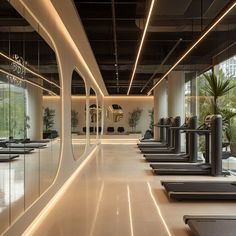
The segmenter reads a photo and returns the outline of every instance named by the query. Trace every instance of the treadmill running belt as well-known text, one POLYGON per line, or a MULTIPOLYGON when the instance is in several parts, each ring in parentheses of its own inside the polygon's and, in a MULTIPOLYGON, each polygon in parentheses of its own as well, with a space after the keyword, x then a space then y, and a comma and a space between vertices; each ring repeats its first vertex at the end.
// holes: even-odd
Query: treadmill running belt
POLYGON ((42 148, 47 146, 46 144, 32 143, 7 143, 6 145, 11 148, 42 148))
POLYGON ((18 155, 8 155, 0 154, 0 162, 7 162, 12 160, 20 156, 18 155))
POLYGON ((165 187, 168 192, 214 192, 235 192, 236 195, 236 186, 234 183, 236 182, 212 182, 208 181, 209 182, 171 182, 162 182, 163 186, 165 187))
POLYGON ((35 149, 31 148, 0 148, 0 154, 26 154, 30 153, 35 149))
POLYGON ((226 215, 226 219, 189 219, 187 223, 194 234, 196 236, 235 236, 236 234, 236 219, 227 219, 227 217, 226 215))
POLYGON ((167 192, 169 198, 177 200, 236 200, 236 183, 234 182, 225 182, 221 181, 217 182, 204 181, 200 182, 173 182, 163 181, 162 184, 165 188, 167 192))

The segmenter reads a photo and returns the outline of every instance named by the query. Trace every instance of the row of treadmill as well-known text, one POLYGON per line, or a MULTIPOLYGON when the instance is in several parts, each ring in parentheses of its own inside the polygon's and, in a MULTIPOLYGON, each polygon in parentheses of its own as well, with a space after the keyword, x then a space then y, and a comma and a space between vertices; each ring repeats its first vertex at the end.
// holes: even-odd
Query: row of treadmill
POLYGON ((46 148, 50 140, 48 139, 39 140, 21 139, 13 139, 12 137, 8 139, 4 139, 0 140, 0 162, 9 162, 19 157, 21 156, 19 155, 31 154, 35 149, 39 149, 46 148))
MULTIPOLYGON (((222 143, 222 117, 219 115, 206 116, 204 124, 198 127, 198 121, 196 116, 186 118, 184 124, 181 126, 181 120, 179 116, 172 118, 161 118, 158 124, 154 125, 160 128, 160 140, 141 140, 138 146, 147 162, 149 162, 154 174, 157 175, 188 175, 223 176, 227 176, 231 175, 230 171, 222 168, 222 160, 231 157, 230 152, 223 152, 222 143), (198 136, 204 136, 205 146, 204 158, 198 156, 198 136), (181 152, 181 133, 185 133, 186 143, 185 152, 181 152)), ((215 200, 219 201, 232 200, 236 200, 236 182, 228 181, 160 181, 167 193, 168 198, 181 201, 194 200, 215 200)), ((183 218, 185 223, 188 224, 194 235, 201 236, 236 236, 236 216, 220 215, 216 216, 208 215, 201 216, 193 215, 185 215, 183 218)))

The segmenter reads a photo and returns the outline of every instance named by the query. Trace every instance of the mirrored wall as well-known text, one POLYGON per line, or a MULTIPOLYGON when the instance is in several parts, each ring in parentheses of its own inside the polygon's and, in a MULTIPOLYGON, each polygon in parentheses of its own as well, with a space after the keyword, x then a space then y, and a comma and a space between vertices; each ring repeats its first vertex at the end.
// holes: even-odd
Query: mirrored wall
POLYGON ((78 72, 74 70, 72 74, 71 91, 71 128, 72 145, 73 155, 75 160, 79 159, 83 154, 85 152, 86 144, 86 130, 87 132, 86 123, 86 92, 85 85, 84 81, 78 72))
POLYGON ((17 13, 7 0, 2 0, 0 6, 0 17, 5 17, 1 24, 0 35, 0 108, 1 112, 0 119, 0 223, 0 234, 5 230, 52 184, 58 169, 60 146, 61 121, 60 84, 55 53, 45 41, 31 26, 28 22, 17 13), (11 26, 8 25, 12 18, 17 18, 18 22, 11 21, 11 26))
POLYGON ((114 123, 121 121, 123 119, 124 113, 122 107, 118 104, 110 104, 112 105, 108 105, 106 109, 106 115, 107 119, 108 119, 112 122, 116 122, 114 123))
POLYGON ((98 99, 98 136, 100 139, 102 132, 102 103, 101 99, 98 99))
POLYGON ((89 101, 89 131, 90 145, 93 145, 97 143, 98 135, 98 128, 99 130, 98 123, 98 107, 97 96, 95 90, 92 88, 90 88, 89 101))

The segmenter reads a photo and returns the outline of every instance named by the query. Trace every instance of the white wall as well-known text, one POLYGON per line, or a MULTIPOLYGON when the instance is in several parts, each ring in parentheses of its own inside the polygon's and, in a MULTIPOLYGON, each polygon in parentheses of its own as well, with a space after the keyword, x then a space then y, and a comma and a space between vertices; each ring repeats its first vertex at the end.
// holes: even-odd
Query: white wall
POLYGON ((149 127, 150 120, 149 116, 149 112, 153 107, 153 97, 115 97, 109 96, 111 97, 105 97, 104 102, 104 104, 105 110, 108 105, 117 104, 121 106, 123 110, 124 114, 124 115, 123 119, 118 122, 113 122, 106 118, 108 117, 104 117, 104 134, 106 134, 107 128, 108 127, 110 126, 115 128, 116 131, 118 126, 120 126, 125 128, 125 132, 130 131, 131 131, 131 129, 128 124, 129 114, 129 112, 131 112, 135 109, 139 108, 142 109, 142 112, 140 120, 136 128, 136 131, 141 131, 143 135, 145 132, 149 127))
MULTIPOLYGON (((136 131, 141 131, 143 135, 149 127, 150 119, 149 115, 149 111, 153 108, 153 97, 146 97, 148 98, 142 97, 119 98, 111 96, 104 99, 104 104, 105 110, 108 105, 117 104, 121 106, 124 113, 124 117, 118 122, 113 122, 106 117, 104 117, 104 134, 106 133, 107 127, 111 126, 115 128, 115 131, 120 126, 125 128, 125 132, 132 131, 128 124, 129 112, 131 112, 135 109, 138 108, 142 109, 141 117, 136 128, 136 131)), ((82 128, 86 126, 85 101, 86 97, 72 97, 72 104, 71 108, 78 112, 79 124, 78 131, 82 133, 83 132, 82 128)), ((55 123, 55 129, 59 128, 60 120, 60 116, 56 115, 60 113, 60 99, 49 97, 43 97, 43 107, 48 107, 56 110, 55 123)), ((96 104, 96 97, 90 97, 90 104, 96 104)))

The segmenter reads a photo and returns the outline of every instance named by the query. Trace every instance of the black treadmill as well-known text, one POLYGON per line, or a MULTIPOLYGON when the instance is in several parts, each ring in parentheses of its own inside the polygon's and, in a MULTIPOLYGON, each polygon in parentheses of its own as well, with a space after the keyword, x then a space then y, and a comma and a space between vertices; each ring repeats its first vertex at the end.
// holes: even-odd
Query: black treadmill
POLYGON ((177 154, 181 152, 181 142, 180 144, 181 137, 180 130, 176 128, 179 128, 181 124, 181 118, 178 116, 174 118, 169 119, 171 120, 171 121, 169 126, 167 130, 168 138, 168 142, 169 146, 161 147, 157 145, 153 147, 144 147, 140 148, 141 152, 145 154, 150 153, 156 154, 158 153, 163 154, 165 153, 170 154, 172 153, 177 154))
MULTIPOLYGON (((189 133, 191 134, 186 133, 186 153, 170 154, 145 154, 144 156, 147 162, 188 162, 193 163, 198 162, 203 160, 199 159, 201 160, 198 159, 197 150, 197 134, 195 133, 189 133)), ((185 119, 185 123, 183 126, 179 127, 179 130, 196 129, 197 127, 197 118, 198 117, 195 116, 188 118, 185 119)), ((156 166, 158 168, 158 164, 152 164, 150 165, 154 170, 156 166)))
POLYGON ((137 144, 138 146, 143 144, 145 145, 152 144, 165 142, 165 131, 164 127, 161 127, 160 126, 160 125, 164 125, 165 123, 165 118, 161 118, 158 123, 153 125, 154 126, 155 126, 160 127, 160 135, 160 139, 158 140, 153 139, 155 138, 149 139, 145 139, 145 138, 138 140, 141 142, 137 144))
POLYGON ((0 154, 0 162, 8 162, 13 160, 14 159, 19 157, 19 155, 10 155, 0 154))
POLYGON ((210 175, 214 176, 225 175, 229 175, 229 171, 223 171, 222 168, 222 119, 220 115, 215 115, 211 116, 207 116, 205 120, 205 127, 208 129, 201 130, 203 129, 193 130, 187 130, 186 132, 192 133, 203 134, 205 135, 206 145, 206 162, 202 164, 180 164, 176 165, 170 164, 160 164, 154 167, 153 172, 158 175, 210 175))
POLYGON ((34 149, 32 148, 0 148, 0 154, 30 154, 34 149))
POLYGON ((182 181, 184 182, 178 181, 163 181, 161 182, 167 192, 168 197, 172 199, 179 200, 236 200, 236 182, 220 181, 182 181))
POLYGON ((208 215, 198 216, 186 215, 185 214, 184 219, 185 224, 189 224, 188 225, 195 236, 235 236, 236 234, 236 216, 229 215, 215 216, 206 216, 208 215))
POLYGON ((3 147, 14 148, 44 148, 48 145, 44 143, 5 143, 5 146, 3 147))
POLYGON ((20 142, 21 143, 37 143, 42 144, 40 143, 45 143, 45 144, 50 142, 52 140, 47 139, 35 140, 25 139, 20 142))
POLYGON ((141 148, 161 147, 169 147, 171 144, 171 137, 169 137, 169 130, 171 121, 171 117, 167 118, 161 118, 160 122, 159 123, 154 125, 160 128, 160 136, 161 138, 159 143, 159 141, 147 142, 142 142, 137 144, 138 147, 141 148))

